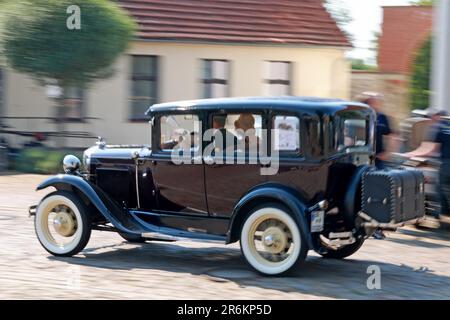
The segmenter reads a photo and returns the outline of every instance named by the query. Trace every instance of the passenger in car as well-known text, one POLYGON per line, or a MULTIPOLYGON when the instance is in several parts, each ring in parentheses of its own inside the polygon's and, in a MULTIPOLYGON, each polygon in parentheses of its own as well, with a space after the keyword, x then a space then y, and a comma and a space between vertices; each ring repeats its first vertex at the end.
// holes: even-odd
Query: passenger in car
MULTIPOLYGON (((259 138, 256 134, 255 125, 255 119, 253 115, 248 113, 242 113, 239 117, 234 123, 235 129, 238 134, 238 139, 243 140, 240 144, 242 145, 242 142, 244 142, 245 150, 240 150, 242 151, 249 150, 250 154, 252 151, 257 152, 259 144, 259 138)), ((239 145, 239 147, 244 147, 239 145)))
POLYGON ((213 138, 214 144, 214 148, 216 153, 221 152, 225 150, 227 151, 234 148, 237 144, 237 137, 231 132, 225 128, 227 117, 227 115, 215 115, 213 118, 213 129, 215 130, 213 138))

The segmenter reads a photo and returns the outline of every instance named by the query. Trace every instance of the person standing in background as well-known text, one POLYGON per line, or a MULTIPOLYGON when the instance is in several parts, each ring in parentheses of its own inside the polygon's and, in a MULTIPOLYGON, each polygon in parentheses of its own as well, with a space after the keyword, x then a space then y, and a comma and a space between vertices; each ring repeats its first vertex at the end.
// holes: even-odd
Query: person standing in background
POLYGON ((441 204, 440 211, 436 214, 435 218, 439 218, 440 214, 449 215, 450 213, 450 122, 442 117, 448 116, 446 110, 430 109, 428 115, 432 121, 428 133, 427 138, 417 149, 403 155, 409 158, 414 157, 431 157, 439 154, 441 161, 439 175, 439 184, 438 188, 441 204))
POLYGON ((385 166, 385 162, 388 156, 387 152, 386 152, 383 140, 385 136, 389 136, 392 132, 388 118, 382 111, 382 102, 383 98, 381 94, 373 92, 363 92, 361 102, 365 103, 374 109, 377 115, 376 136, 376 155, 375 164, 378 169, 383 169, 385 166))
MULTIPOLYGON (((376 149, 375 160, 375 164, 378 169, 382 169, 385 168, 385 162, 388 156, 388 154, 385 149, 384 142, 384 137, 389 136, 392 132, 390 126, 389 121, 387 117, 382 111, 382 102, 383 98, 381 94, 373 92, 364 92, 361 101, 362 102, 368 105, 375 110, 377 117, 376 132, 375 141, 376 149)), ((373 238, 382 240, 386 237, 382 230, 378 228, 373 235, 373 238)))

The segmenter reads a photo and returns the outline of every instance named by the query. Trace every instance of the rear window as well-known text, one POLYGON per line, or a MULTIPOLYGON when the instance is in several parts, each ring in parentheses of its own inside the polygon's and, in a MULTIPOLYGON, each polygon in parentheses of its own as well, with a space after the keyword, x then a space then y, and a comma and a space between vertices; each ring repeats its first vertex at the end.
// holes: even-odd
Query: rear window
POLYGON ((272 127, 274 131, 273 133, 272 144, 273 150, 281 152, 293 152, 298 153, 300 150, 300 121, 298 117, 292 116, 278 115, 272 118, 272 127))
POLYGON ((369 120, 366 115, 361 113, 347 110, 337 114, 332 121, 331 129, 333 129, 334 143, 334 149, 339 152, 341 152, 351 148, 359 148, 367 146, 369 143, 369 120))
POLYGON ((338 151, 348 148, 353 147, 361 147, 367 145, 367 120, 363 119, 344 119, 341 123, 341 130, 342 134, 339 141, 338 146, 338 151))

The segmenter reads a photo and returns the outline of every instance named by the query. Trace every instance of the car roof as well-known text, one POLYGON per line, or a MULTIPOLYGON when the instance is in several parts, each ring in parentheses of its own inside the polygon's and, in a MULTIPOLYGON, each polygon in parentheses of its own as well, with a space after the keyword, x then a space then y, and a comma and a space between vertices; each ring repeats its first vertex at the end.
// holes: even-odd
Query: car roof
POLYGON ((146 114, 148 115, 155 112, 173 111, 204 110, 239 109, 247 108, 248 109, 275 109, 295 112, 302 111, 322 111, 326 113, 332 113, 346 108, 349 106, 358 106, 364 108, 371 109, 367 105, 358 102, 354 102, 338 99, 321 98, 311 97, 283 96, 277 97, 251 97, 229 98, 221 98, 194 100, 189 100, 163 103, 151 105, 146 114))

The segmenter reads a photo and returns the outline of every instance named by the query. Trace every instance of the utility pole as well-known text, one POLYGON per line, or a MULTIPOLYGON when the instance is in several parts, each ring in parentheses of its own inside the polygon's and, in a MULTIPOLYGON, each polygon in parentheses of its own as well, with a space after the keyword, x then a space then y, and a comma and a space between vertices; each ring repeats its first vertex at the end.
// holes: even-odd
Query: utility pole
POLYGON ((431 104, 434 108, 445 109, 450 113, 450 0, 438 0, 434 8, 434 22, 433 24, 434 34, 432 60, 432 70, 431 87, 432 89, 431 104))

